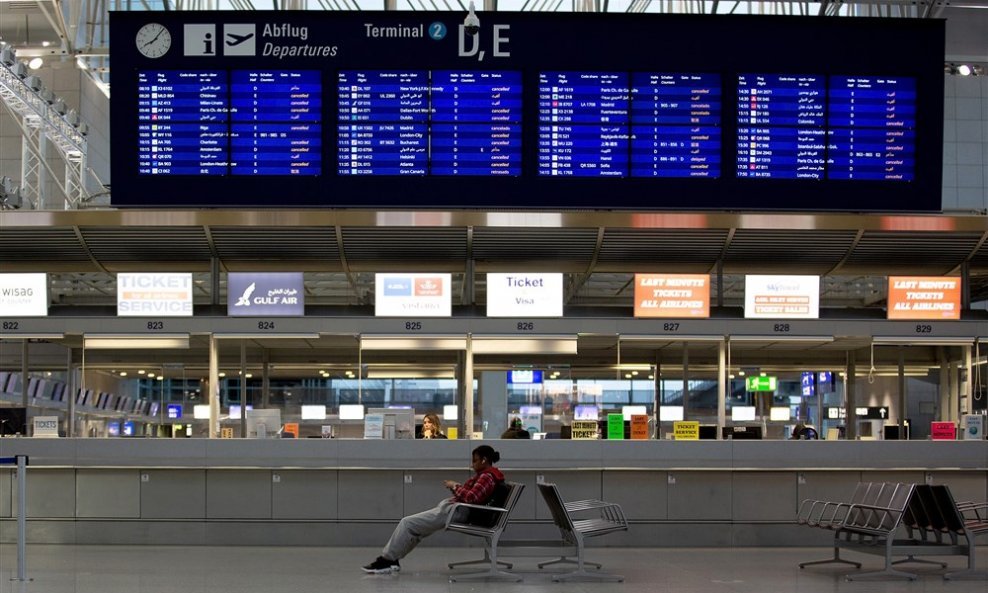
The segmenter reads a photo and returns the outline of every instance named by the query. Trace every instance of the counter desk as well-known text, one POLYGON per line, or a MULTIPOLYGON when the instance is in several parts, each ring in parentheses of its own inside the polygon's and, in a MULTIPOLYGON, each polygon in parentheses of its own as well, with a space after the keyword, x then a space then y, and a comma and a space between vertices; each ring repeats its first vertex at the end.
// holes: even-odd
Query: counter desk
MULTIPOLYGON (((527 484, 509 532, 511 538, 551 538, 557 535, 535 486, 538 481, 555 482, 566 499, 600 498, 621 504, 632 525, 630 531, 603 539, 602 544, 624 546, 828 545, 831 534, 797 527, 794 522, 800 501, 807 498, 848 499, 858 480, 948 483, 958 500, 988 500, 988 442, 890 441, 528 441, 503 440, 398 441, 331 439, 276 440, 142 439, 24 439, 0 438, 0 457, 28 454, 28 541, 50 543, 230 545, 382 545, 401 516, 428 508, 447 495, 441 480, 467 478, 471 448, 486 442, 502 453, 499 466, 510 480, 527 484)), ((12 468, 0 468, 0 542, 14 542, 16 494, 12 468)), ((428 545, 468 545, 452 533, 426 539, 428 545)))

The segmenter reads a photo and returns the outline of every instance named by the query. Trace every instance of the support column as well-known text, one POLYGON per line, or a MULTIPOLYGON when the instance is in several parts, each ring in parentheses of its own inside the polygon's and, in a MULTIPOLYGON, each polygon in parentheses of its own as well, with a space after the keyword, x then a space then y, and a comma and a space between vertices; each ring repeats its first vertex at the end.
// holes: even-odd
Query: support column
POLYGON ((210 411, 208 433, 208 438, 216 438, 218 435, 218 420, 220 409, 220 403, 218 349, 218 341, 215 335, 210 334, 209 339, 209 395, 208 393, 210 411))
POLYGON ((682 362, 682 399, 684 411, 684 418, 688 420, 692 420, 689 414, 689 368, 688 341, 683 343, 682 362))
POLYGON ((76 379, 76 371, 73 365, 73 348, 67 348, 66 375, 66 387, 67 393, 64 395, 67 400, 66 431, 66 437, 71 438, 75 436, 75 394, 77 382, 76 379))
POLYGON ((845 373, 845 435, 847 440, 854 440, 858 437, 855 410, 856 391, 855 386, 856 382, 855 378, 856 370, 856 353, 852 351, 847 353, 847 361, 845 373))
POLYGON ((463 370, 463 409, 464 427, 465 433, 463 438, 468 439, 472 439, 474 427, 474 403, 473 380, 473 358, 472 335, 467 333, 466 340, 466 349, 462 366, 463 370))
POLYGON ((663 403, 661 388, 662 384, 661 371, 661 358, 658 350, 656 350, 655 357, 655 363, 653 385, 654 398, 653 409, 654 413, 655 439, 662 439, 661 428, 661 407, 663 403))
POLYGON ((247 379, 246 360, 246 341, 241 339, 240 346, 240 421, 241 437, 246 439, 247 433, 246 421, 247 399, 247 387, 246 383, 247 379))
POLYGON ((480 377, 480 391, 482 395, 482 416, 485 438, 498 438, 508 427, 507 400, 507 373, 503 371, 482 371, 480 377))
POLYGON ((898 417, 898 424, 899 440, 905 440, 905 423, 907 411, 906 379, 904 366, 904 346, 897 346, 898 352, 898 404, 899 408, 898 417))
POLYGON ((957 417, 957 412, 959 397, 959 387, 958 382, 959 376, 959 364, 954 361, 948 361, 948 398, 945 413, 944 421, 956 421, 957 417))
POLYGON ((718 378, 717 409, 718 427, 717 434, 718 438, 722 437, 723 429, 726 425, 726 400, 729 383, 729 374, 726 363, 727 344, 725 340, 718 343, 718 378))
MULTIPOLYGON (((21 392, 22 406, 27 410, 29 404, 28 389, 29 385, 28 372, 29 340, 26 338, 22 339, 21 358, 21 392)), ((22 436, 28 436, 26 434, 22 436)), ((25 433, 27 432, 25 428, 25 433)))
POLYGON ((270 359, 269 350, 265 348, 262 351, 262 383, 261 406, 262 409, 266 409, 270 407, 270 359))
POLYGON ((963 346, 963 357, 960 381, 960 403, 959 414, 966 414, 972 413, 973 391, 973 373, 972 346, 968 345, 963 346))
POLYGON ((950 378, 950 368, 945 346, 936 348, 940 364, 939 381, 939 386, 937 402, 937 412, 934 418, 938 421, 947 421, 949 406, 950 378))

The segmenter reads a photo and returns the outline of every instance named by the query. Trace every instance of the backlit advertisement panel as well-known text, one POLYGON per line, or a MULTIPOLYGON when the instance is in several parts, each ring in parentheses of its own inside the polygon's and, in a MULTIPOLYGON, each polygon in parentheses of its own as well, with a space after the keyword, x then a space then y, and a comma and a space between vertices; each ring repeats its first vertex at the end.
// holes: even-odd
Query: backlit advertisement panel
POLYGON ((447 273, 426 274, 378 273, 375 277, 375 316, 382 317, 451 317, 451 275, 447 273))
POLYGON ((778 319, 817 319, 819 315, 819 276, 745 275, 745 318, 778 319))
POLYGON ((635 274, 635 294, 634 317, 676 318, 709 318, 710 290, 709 275, 703 274, 635 274))
POLYGON ((935 277, 923 276, 919 277, 891 276, 888 280, 887 319, 892 320, 960 320, 961 288, 961 277, 935 277))
POLYGON ((561 273, 487 273, 487 317, 561 317, 563 313, 562 290, 563 278, 561 273))
POLYGON ((117 277, 117 316, 143 316, 180 317, 193 315, 192 280, 192 273, 119 273, 117 277))

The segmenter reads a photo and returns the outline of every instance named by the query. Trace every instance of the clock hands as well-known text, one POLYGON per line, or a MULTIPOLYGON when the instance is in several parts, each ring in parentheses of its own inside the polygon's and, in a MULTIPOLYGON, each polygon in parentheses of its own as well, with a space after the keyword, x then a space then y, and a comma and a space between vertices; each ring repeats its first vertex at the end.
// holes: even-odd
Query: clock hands
POLYGON ((166 31, 163 27, 154 38, 153 38, 149 41, 145 43, 144 43, 142 47, 146 47, 152 44, 166 31))

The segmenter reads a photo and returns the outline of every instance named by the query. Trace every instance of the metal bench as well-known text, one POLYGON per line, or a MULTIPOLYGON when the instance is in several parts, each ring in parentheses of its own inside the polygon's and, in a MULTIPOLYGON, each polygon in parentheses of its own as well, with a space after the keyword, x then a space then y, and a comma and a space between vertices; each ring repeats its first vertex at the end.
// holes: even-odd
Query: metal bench
POLYGON ((897 570, 893 566, 892 558, 895 554, 895 534, 903 522, 903 518, 911 501, 915 487, 913 484, 891 484, 885 483, 874 497, 874 503, 858 503, 849 505, 842 521, 833 524, 834 538, 834 557, 830 559, 801 563, 800 568, 812 565, 840 562, 852 564, 859 568, 862 564, 841 559, 839 554, 842 548, 867 553, 885 555, 885 569, 878 571, 846 575, 847 581, 874 576, 892 576, 915 580, 918 575, 897 570))
POLYGON ((539 564, 539 569, 553 564, 566 563, 576 564, 577 570, 552 576, 554 581, 577 580, 581 579, 603 581, 624 581, 624 576, 598 572, 589 572, 584 568, 587 563, 599 568, 599 564, 585 562, 584 556, 585 539, 628 529, 628 524, 620 505, 599 500, 584 500, 565 503, 562 498, 555 484, 543 483, 537 485, 551 513, 554 523, 559 529, 565 543, 575 547, 576 561, 565 555, 556 560, 539 564))
POLYGON ((475 564, 489 564, 489 570, 480 572, 452 575, 449 580, 455 582, 462 580, 498 580, 521 581, 522 577, 498 569, 499 564, 507 564, 498 562, 498 545, 511 513, 518 501, 524 488, 523 484, 505 481, 495 492, 489 505, 478 505, 463 503, 455 503, 447 521, 446 530, 460 533, 485 539, 485 555, 483 560, 454 563, 449 564, 450 569, 456 566, 475 564))

